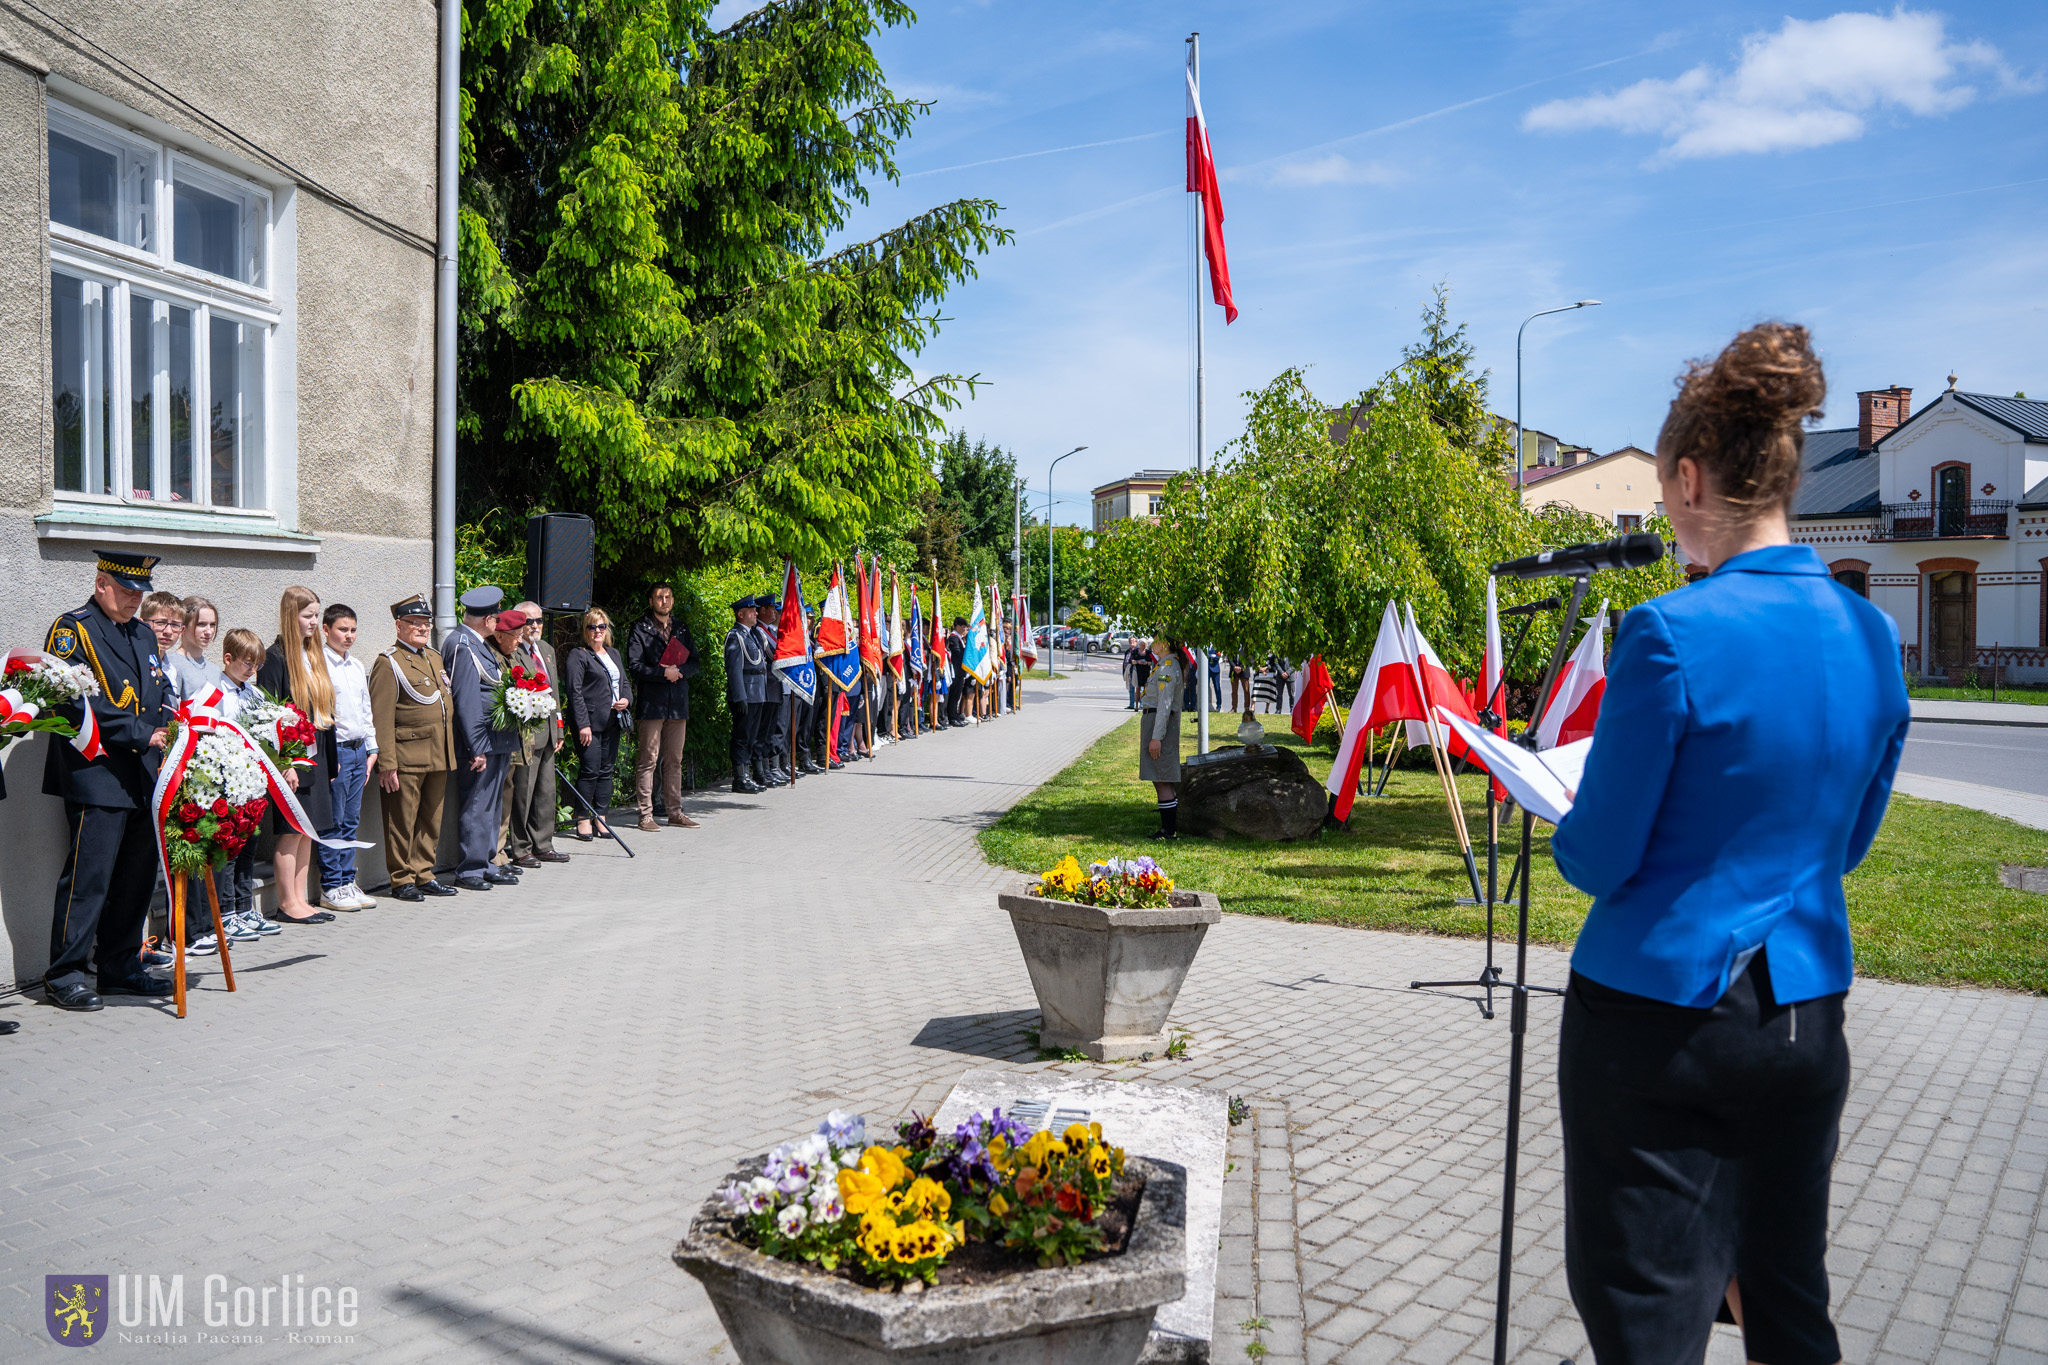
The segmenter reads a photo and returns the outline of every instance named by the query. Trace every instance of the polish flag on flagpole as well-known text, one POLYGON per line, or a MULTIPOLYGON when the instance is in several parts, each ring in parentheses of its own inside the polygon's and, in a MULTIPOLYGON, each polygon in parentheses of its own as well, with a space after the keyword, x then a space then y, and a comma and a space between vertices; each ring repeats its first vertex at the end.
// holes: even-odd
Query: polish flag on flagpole
MULTIPOLYGON (((1405 659, 1415 676, 1415 686, 1429 705, 1447 710, 1477 724, 1477 719, 1463 689, 1444 666, 1431 645, 1420 633, 1411 603, 1407 605, 1404 639, 1405 659)), ((1407 742, 1412 749, 1433 744, 1432 730, 1444 736, 1445 753, 1452 758, 1468 758, 1467 747, 1461 738, 1440 722, 1431 723, 1418 707, 1416 713, 1407 717, 1407 742)))
POLYGON ((1332 812, 1339 821, 1349 818, 1369 735, 1390 721, 1421 717, 1421 699, 1403 647, 1403 631, 1396 608, 1391 601, 1386 605, 1375 646, 1366 666, 1326 786, 1336 800, 1332 812))
POLYGON ((1187 192, 1199 195, 1202 203, 1204 250, 1208 265, 1213 301, 1225 309, 1226 325, 1234 321, 1238 313, 1233 299, 1223 233, 1224 215, 1211 145, 1201 104, 1195 69, 1192 58, 1185 72, 1188 106, 1186 125, 1187 192))
POLYGON ((1548 749, 1593 736, 1605 685, 1604 645, 1607 599, 1603 599, 1594 621, 1562 670, 1549 705, 1545 709, 1537 731, 1539 749, 1548 749))
POLYGON ((1480 694, 1480 710, 1489 710, 1504 718, 1494 733, 1505 735, 1505 703, 1501 695, 1504 678, 1504 665, 1497 597, 1496 580, 1490 576, 1487 581, 1485 635, 1480 694))

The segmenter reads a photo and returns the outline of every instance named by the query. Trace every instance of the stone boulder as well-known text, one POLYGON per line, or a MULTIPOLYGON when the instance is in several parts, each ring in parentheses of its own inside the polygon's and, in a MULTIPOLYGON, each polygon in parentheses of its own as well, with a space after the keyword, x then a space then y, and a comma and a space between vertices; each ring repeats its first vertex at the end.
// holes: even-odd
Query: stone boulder
POLYGON ((1299 840, 1317 832, 1328 809, 1327 793, 1294 750, 1263 745, 1253 749, 1225 747, 1183 762, 1183 780, 1179 788, 1179 826, 1182 833, 1220 838, 1232 834, 1263 841, 1299 840))

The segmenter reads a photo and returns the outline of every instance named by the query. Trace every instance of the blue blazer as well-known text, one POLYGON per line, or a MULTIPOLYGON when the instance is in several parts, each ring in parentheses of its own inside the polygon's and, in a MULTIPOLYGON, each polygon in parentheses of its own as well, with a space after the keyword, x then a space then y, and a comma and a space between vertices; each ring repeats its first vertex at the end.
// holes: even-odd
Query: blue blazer
POLYGON ((1910 721, 1896 632, 1888 616, 1832 580, 1811 546, 1791 545, 1756 549, 1726 561, 1707 579, 1633 608, 1618 631, 1589 761, 1575 804, 1553 835, 1552 850, 1566 880, 1596 898, 1573 952, 1573 970, 1612 988, 1696 1009, 1714 1005, 1760 947, 1767 948, 1773 993, 1788 1004, 1846 991, 1854 968, 1841 878, 1864 858, 1881 822, 1910 721))

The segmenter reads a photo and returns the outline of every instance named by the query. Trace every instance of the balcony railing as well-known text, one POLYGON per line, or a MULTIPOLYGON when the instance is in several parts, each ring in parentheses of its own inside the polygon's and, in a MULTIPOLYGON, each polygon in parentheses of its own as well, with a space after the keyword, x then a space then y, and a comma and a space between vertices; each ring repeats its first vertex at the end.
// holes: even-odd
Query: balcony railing
POLYGON ((1882 504, 1880 511, 1880 523, 1872 539, 1878 541, 1900 541, 1966 539, 2007 539, 2012 501, 1975 499, 1928 505, 1909 503, 1882 504))

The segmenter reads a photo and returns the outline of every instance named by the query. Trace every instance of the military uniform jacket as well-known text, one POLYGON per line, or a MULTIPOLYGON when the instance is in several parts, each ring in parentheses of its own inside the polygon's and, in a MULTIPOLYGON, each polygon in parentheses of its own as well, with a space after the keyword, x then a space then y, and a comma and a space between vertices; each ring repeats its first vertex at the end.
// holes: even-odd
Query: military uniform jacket
POLYGON ((1171 651, 1167 658, 1153 667, 1141 694, 1140 704, 1142 711, 1153 714, 1145 738, 1162 738, 1177 732, 1186 670, 1182 659, 1171 651))
POLYGON ((506 662, 489 640, 462 624, 444 639, 454 717, 454 736, 457 759, 465 762, 472 757, 516 753, 521 749, 518 726, 497 730, 490 725, 491 698, 506 662))
POLYGON ((402 773, 445 771, 454 768, 453 711, 448 677, 440 653, 426 648, 415 651, 399 645, 377 657, 368 671, 368 684, 376 733, 379 767, 402 773))
MULTIPOLYGON (((169 721, 174 688, 158 655, 154 634, 138 620, 117 624, 93 601, 56 619, 47 636, 44 651, 66 662, 88 667, 99 684, 100 696, 84 699, 93 709, 104 754, 88 763, 70 743, 55 735, 48 741, 43 792, 79 804, 122 809, 147 809, 161 759, 161 751, 148 746, 152 734, 169 721)), ((82 708, 76 703, 57 712, 77 724, 82 721, 82 708)))
POLYGON ((768 651, 763 647, 758 629, 735 624, 725 638, 723 649, 726 677, 727 700, 731 704, 763 704, 767 699, 768 651))
POLYGON ((774 669, 773 663, 777 641, 777 634, 758 624, 754 630, 761 643, 767 666, 764 683, 764 700, 775 705, 779 708, 785 697, 786 693, 781 674, 774 669))

